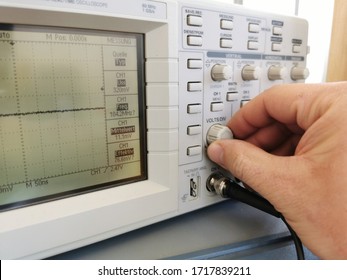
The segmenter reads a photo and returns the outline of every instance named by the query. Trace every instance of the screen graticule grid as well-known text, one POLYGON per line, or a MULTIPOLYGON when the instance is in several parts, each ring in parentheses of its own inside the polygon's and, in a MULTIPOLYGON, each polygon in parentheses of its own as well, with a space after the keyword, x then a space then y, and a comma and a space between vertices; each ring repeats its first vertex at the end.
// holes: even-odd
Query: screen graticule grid
POLYGON ((108 165, 105 126, 105 112, 102 46, 94 45, 83 45, 70 43, 17 41, 9 42, 0 42, 0 83, 0 145, 0 185, 24 182, 39 178, 45 178, 63 175, 108 165))

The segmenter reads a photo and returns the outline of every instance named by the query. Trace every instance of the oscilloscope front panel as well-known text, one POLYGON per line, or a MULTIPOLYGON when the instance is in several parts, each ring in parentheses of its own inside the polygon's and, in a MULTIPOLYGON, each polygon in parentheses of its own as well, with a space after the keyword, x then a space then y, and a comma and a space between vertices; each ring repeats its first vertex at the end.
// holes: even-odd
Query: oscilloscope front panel
POLYGON ((205 184, 209 175, 219 168, 206 157, 206 137, 211 126, 218 124, 224 125, 233 114, 262 91, 276 84, 304 82, 308 75, 306 66, 308 25, 304 19, 258 12, 215 1, 166 1, 134 0, 130 6, 128 1, 82 1, 20 0, 0 0, 0 225, 0 258, 42 258, 79 247, 219 202, 221 198, 207 191, 205 184))
POLYGON ((217 167, 210 163, 206 156, 206 137, 210 127, 216 124, 225 125, 232 115, 254 97, 266 89, 279 84, 304 82, 310 72, 306 69, 307 43, 307 21, 273 15, 269 16, 251 12, 243 13, 215 10, 211 8, 199 8, 182 4, 181 8, 180 29, 179 76, 179 142, 180 186, 187 186, 180 194, 182 208, 203 202, 207 203, 210 194, 206 189, 206 179, 217 167))

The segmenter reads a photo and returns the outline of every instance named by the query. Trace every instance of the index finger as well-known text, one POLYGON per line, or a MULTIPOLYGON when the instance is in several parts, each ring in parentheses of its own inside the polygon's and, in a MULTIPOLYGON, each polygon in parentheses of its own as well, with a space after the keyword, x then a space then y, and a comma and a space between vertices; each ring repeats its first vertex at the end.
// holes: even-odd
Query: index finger
POLYGON ((229 120, 228 125, 233 132, 236 138, 245 139, 260 129, 268 126, 276 122, 283 124, 291 128, 297 127, 306 130, 321 114, 323 109, 327 107, 330 102, 321 103, 321 99, 329 99, 328 90, 336 93, 336 89, 331 89, 328 87, 339 87, 339 83, 335 84, 292 84, 275 86, 265 91, 250 101, 243 107, 229 120))

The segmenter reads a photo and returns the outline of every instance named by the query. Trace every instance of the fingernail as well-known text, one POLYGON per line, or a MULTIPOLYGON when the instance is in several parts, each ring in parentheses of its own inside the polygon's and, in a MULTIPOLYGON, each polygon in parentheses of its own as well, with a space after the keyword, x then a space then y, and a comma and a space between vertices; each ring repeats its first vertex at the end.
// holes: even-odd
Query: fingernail
POLYGON ((220 145, 216 143, 213 143, 209 145, 208 150, 208 155, 211 160, 220 165, 224 164, 223 163, 223 157, 224 151, 221 145, 220 145))

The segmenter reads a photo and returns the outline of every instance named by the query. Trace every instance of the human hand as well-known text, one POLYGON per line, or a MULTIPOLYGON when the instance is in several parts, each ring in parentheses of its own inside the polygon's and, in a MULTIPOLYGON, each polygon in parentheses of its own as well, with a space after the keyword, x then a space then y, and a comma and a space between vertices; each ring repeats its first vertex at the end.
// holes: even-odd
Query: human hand
POLYGON ((208 146, 208 154, 211 159, 229 171, 235 176, 271 202, 296 232, 306 247, 319 257, 329 259, 347 259, 347 98, 347 82, 310 85, 306 84, 296 84, 276 86, 269 89, 252 100, 235 114, 227 124, 237 140, 224 140, 216 141, 208 146))

